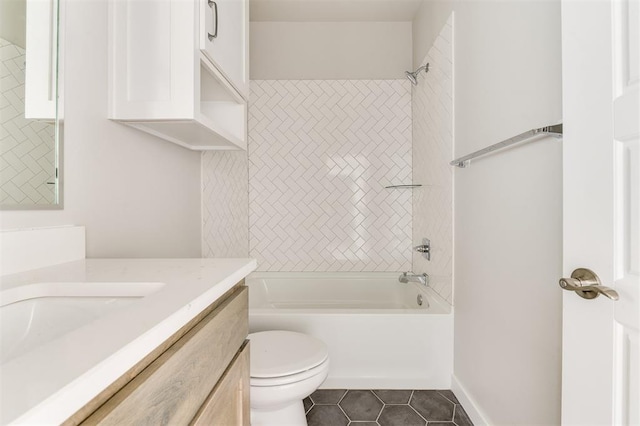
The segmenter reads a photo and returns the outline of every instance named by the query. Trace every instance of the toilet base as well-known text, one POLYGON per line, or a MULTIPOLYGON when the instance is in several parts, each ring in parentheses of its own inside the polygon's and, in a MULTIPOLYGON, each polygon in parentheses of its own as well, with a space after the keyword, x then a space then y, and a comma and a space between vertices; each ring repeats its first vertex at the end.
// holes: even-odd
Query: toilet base
POLYGON ((279 409, 267 410, 251 408, 251 426, 307 426, 307 423, 304 408, 302 400, 298 400, 288 405, 280 408, 279 409))

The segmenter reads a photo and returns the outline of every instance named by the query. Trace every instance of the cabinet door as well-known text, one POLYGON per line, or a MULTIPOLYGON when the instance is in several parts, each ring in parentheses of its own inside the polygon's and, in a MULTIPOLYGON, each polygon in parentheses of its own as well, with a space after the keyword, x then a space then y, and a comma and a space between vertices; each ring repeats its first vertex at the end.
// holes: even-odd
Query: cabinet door
POLYGON ((208 426, 212 425, 227 426, 250 426, 249 392, 250 388, 249 363, 249 342, 247 341, 219 382, 201 408, 191 423, 192 426, 208 426))
POLYGON ((200 4, 200 48, 219 70, 236 88, 241 93, 246 97, 248 86, 248 0, 198 0, 200 4))
POLYGON ((58 53, 58 0, 26 0, 26 41, 25 78, 25 118, 30 119, 49 121, 55 120, 56 116, 58 53))
POLYGON ((199 99, 195 93, 197 69, 193 51, 197 49, 193 28, 197 6, 194 2, 178 0, 166 1, 130 0, 108 0, 109 10, 109 49, 109 73, 108 77, 109 95, 108 118, 117 120, 153 122, 171 120, 189 120, 195 117, 195 106, 199 99))

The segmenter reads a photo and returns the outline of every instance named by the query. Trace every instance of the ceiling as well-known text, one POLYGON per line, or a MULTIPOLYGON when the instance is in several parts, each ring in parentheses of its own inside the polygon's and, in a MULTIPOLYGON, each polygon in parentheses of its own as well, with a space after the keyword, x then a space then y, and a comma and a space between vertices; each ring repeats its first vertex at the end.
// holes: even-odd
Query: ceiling
POLYGON ((381 22, 412 21, 423 0, 250 0, 250 21, 257 21, 317 22, 381 22))

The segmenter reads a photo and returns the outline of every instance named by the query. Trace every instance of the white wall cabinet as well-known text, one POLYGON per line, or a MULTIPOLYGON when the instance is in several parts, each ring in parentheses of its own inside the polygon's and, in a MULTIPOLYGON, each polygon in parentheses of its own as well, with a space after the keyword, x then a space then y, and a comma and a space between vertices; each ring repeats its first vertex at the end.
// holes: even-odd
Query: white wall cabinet
POLYGON ((227 149, 246 149, 247 133, 247 108, 248 68, 246 59, 248 48, 248 0, 226 0, 215 2, 204 0, 167 0, 159 1, 137 0, 112 0, 109 11, 109 117, 192 150, 227 149), (234 29, 234 35, 224 33, 226 28, 234 29), (217 9, 217 35, 215 25, 215 9, 217 9), (212 34, 210 43, 208 33, 212 34))
POLYGON ((200 9, 200 29, 199 34, 200 48, 213 63, 223 74, 244 96, 248 98, 249 83, 248 62, 249 64, 248 49, 249 26, 248 21, 248 0, 198 0, 200 9))

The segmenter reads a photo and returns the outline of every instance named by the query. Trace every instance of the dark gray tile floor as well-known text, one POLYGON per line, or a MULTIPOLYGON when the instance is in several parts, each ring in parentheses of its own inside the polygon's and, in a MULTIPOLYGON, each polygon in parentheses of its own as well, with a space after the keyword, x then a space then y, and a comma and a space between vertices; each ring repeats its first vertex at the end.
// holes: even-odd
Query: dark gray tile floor
POLYGON ((474 426, 455 396, 450 390, 348 390, 322 389, 315 392, 303 401, 309 426, 464 426, 474 426))

